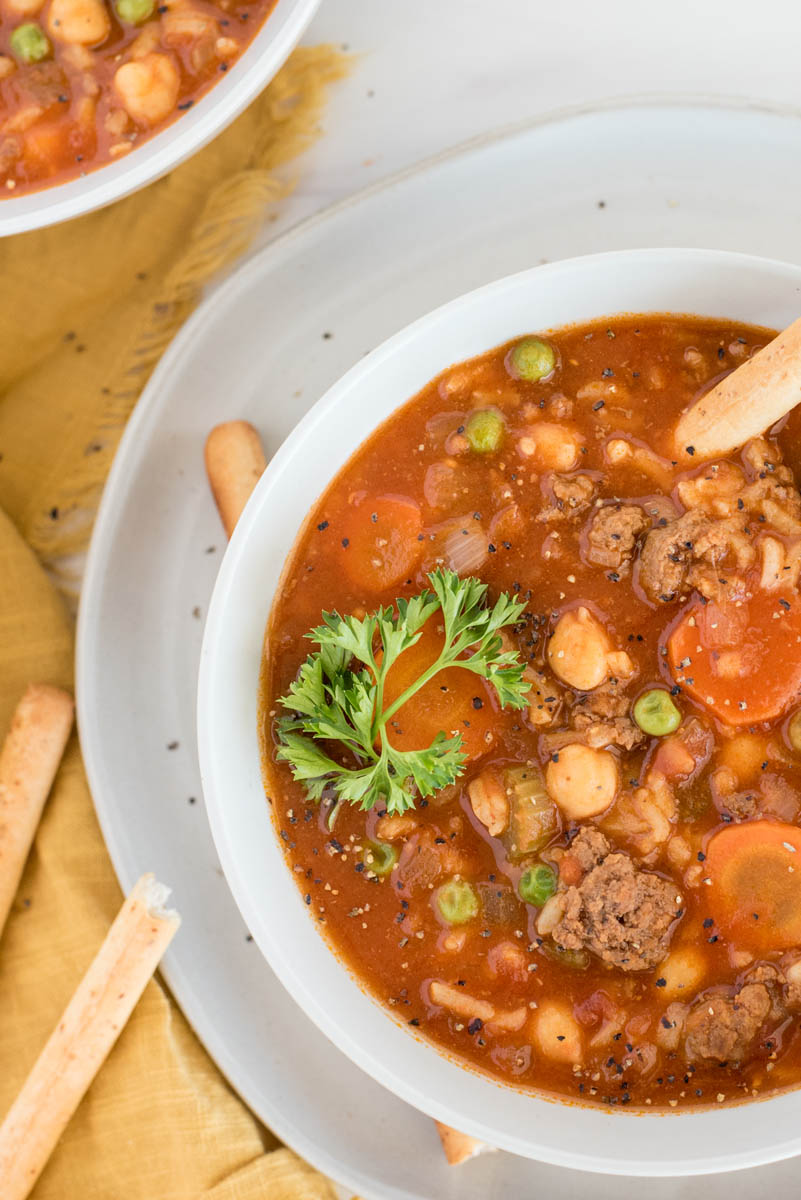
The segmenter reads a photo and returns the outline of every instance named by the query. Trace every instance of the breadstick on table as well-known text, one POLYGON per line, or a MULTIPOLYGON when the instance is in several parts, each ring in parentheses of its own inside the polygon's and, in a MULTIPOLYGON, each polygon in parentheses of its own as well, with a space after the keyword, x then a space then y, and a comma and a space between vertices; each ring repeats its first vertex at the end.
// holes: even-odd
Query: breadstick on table
POLYGON ((676 450, 683 456, 705 459, 727 453, 766 431, 801 401, 801 317, 693 404, 679 419, 675 433, 676 450))
POLYGON ((74 700, 68 693, 48 685, 32 684, 26 690, 16 709, 0 755, 0 933, 3 928, 18 888, 29 851, 73 724, 74 700))
POLYGON ((143 875, 125 901, 96 956, 61 1017, 0 1128, 0 1196, 5 1200, 25 1200, 76 1108, 117 1039, 179 925, 179 915, 163 908, 170 891, 150 875, 143 875))
POLYGON ((242 420, 236 420, 217 425, 208 436, 205 445, 205 463, 208 477, 226 535, 230 538, 243 509, 266 466, 266 459, 258 433, 252 425, 242 420))
POLYGON ((480 1154, 495 1149, 484 1142, 461 1132, 440 1122, 434 1121, 440 1137, 445 1155, 449 1165, 459 1165, 480 1154))

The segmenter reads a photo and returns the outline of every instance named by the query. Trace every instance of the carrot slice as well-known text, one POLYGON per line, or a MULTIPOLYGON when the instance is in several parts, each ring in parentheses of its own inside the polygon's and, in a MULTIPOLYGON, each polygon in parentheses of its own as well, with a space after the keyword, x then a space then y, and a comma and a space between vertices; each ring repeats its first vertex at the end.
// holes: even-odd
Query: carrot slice
POLYGON ((762 951, 784 949, 801 943, 801 828, 786 823, 758 820, 727 827, 714 835, 707 844, 705 867, 712 881, 708 898, 709 907, 718 924, 731 940, 750 949, 762 951))
POLYGON ((369 496, 347 511, 343 522, 342 561, 346 573, 352 582, 361 588, 374 592, 381 592, 407 579, 419 562, 422 550, 421 534, 422 520, 419 506, 409 499, 395 496, 369 496))
MULTIPOLYGON (((393 746, 403 750, 418 749, 429 746, 441 730, 447 734, 462 733, 462 751, 471 759, 478 758, 490 748, 493 740, 492 729, 497 709, 485 681, 462 668, 452 667, 437 674, 402 706, 388 724, 388 736, 393 746)), ((402 653, 387 674, 384 695, 384 708, 388 707, 410 687, 436 659, 443 645, 443 635, 436 614, 426 625, 418 642, 402 653)))
POLYGON ((779 592, 756 589, 750 598, 738 602, 691 604, 668 639, 668 658, 674 678, 683 690, 728 725, 741 726, 771 720, 779 716, 801 693, 801 598, 793 591, 779 592))

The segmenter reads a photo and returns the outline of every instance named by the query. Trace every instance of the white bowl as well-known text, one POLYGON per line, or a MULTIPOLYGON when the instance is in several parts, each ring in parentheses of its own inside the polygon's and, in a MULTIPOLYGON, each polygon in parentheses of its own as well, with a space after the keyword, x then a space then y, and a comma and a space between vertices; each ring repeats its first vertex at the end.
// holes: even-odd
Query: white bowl
POLYGON ((171 124, 118 161, 101 166, 83 177, 14 198, 0 200, 0 237, 56 224, 105 206, 135 191, 165 174, 201 148, 239 115, 277 73, 299 40, 321 0, 279 0, 253 40, 231 69, 188 111, 179 115, 171 124))
POLYGON ((367 435, 442 369, 522 333, 622 312, 669 311, 709 315, 782 328, 801 312, 801 267, 723 252, 665 249, 624 251, 558 262, 503 279, 447 304, 403 330, 359 362, 311 409, 273 458, 241 518, 222 563, 207 618, 200 667, 198 725, 203 789, 215 841, 231 890, 262 953, 303 1010, 339 1048, 370 1075, 417 1108, 498 1147, 553 1164, 600 1172, 649 1175, 701 1174, 768 1163, 801 1152, 801 1090, 753 1104, 700 1112, 637 1115, 548 1101, 497 1083, 449 1059, 396 1021, 361 989, 324 942, 284 861, 265 798, 257 732, 258 681, 264 631, 275 588, 302 521, 320 493, 367 435))

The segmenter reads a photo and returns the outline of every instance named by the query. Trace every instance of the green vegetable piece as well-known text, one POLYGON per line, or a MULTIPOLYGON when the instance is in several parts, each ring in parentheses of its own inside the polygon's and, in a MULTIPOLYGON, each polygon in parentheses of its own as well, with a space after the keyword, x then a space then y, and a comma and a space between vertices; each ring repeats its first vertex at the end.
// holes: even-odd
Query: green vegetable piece
POLYGON ((31 22, 19 26, 12 31, 9 41, 12 52, 24 63, 28 64, 42 61, 51 54, 51 44, 42 29, 38 24, 31 22))
POLYGON ((388 875, 396 864, 398 857, 398 851, 394 845, 382 842, 368 842, 364 849, 362 859, 367 870, 381 877, 388 875))
POLYGON ((664 736, 676 731, 681 723, 682 715, 667 691, 662 689, 654 689, 642 694, 635 703, 633 709, 633 719, 644 733, 654 736, 664 736))
POLYGON ((556 873, 553 868, 543 863, 539 863, 524 869, 518 884, 518 892, 521 898, 525 903, 540 907, 555 893, 557 885, 556 873))
POLYGON ((130 24, 138 25, 150 18, 155 9, 155 0, 116 0, 116 8, 117 14, 121 21, 130 24))
POLYGON ((546 943, 541 946, 547 957, 571 970, 586 970, 590 964, 590 955, 585 949, 566 949, 552 942, 546 943))
POLYGON ((475 577, 462 578, 451 570, 437 569, 429 574, 431 589, 362 617, 323 612, 322 624, 305 635, 319 648, 308 656, 280 704, 287 714, 276 721, 279 760, 289 763, 294 779, 302 783, 310 800, 321 801, 326 790, 366 811, 380 800, 388 813, 401 813, 415 806, 417 796, 425 798, 454 783, 464 769, 461 735, 439 731, 429 746, 405 751, 392 745, 392 716, 419 690, 442 671, 458 667, 492 684, 501 707, 526 708, 530 683, 522 677, 526 666, 516 650, 504 650, 500 630, 518 621, 526 605, 502 592, 491 606, 486 602, 487 585, 475 577), (417 642, 425 624, 436 613, 445 631, 440 656, 392 703, 384 703, 386 675, 401 654, 417 642))
POLYGON ((479 900, 473 887, 466 881, 452 879, 440 887, 436 894, 436 905, 443 919, 450 925, 456 925, 463 924, 475 918, 479 911, 479 900))
POLYGON ((794 750, 801 753, 801 708, 793 714, 787 728, 787 735, 791 745, 794 750))
POLYGON ((497 451, 503 443, 505 432, 505 423, 503 417, 495 408, 475 409, 465 422, 464 431, 473 451, 480 454, 488 454, 497 451))
POLYGON ((556 356, 552 347, 547 343, 537 338, 527 337, 517 344, 511 351, 508 357, 508 365, 515 376, 525 381, 536 382, 549 376, 554 370, 556 363, 556 356))
POLYGON ((504 773, 504 784, 510 799, 510 824, 502 839, 510 859, 519 861, 539 852, 559 831, 559 818, 555 804, 547 792, 541 772, 536 765, 508 768, 504 773))

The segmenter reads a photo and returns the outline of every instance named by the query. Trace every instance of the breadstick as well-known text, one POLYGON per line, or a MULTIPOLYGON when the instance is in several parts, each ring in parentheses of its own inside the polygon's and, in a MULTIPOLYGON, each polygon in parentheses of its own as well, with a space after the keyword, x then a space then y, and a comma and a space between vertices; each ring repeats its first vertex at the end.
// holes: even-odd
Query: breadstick
POLYGON ((50 685, 29 685, 16 709, 0 757, 0 933, 3 928, 18 888, 26 860, 73 723, 74 702, 69 694, 50 685))
POLYGON ((449 1165, 458 1165, 480 1154, 493 1150, 494 1148, 479 1140, 450 1127, 440 1122, 434 1121, 440 1137, 445 1155, 449 1165))
POLYGON ((767 430, 801 401, 801 317, 760 351, 740 366, 689 408, 680 418, 676 428, 675 443, 678 454, 704 459, 727 453, 767 430))
POLYGON ((178 915, 163 908, 170 891, 148 874, 139 879, 112 925, 104 941, 45 1046, 0 1129, 0 1194, 4 1200, 25 1200, 70 1119, 115 1042, 180 923, 178 915))
POLYGON ((258 433, 252 425, 245 421, 237 420, 218 425, 209 433, 205 446, 205 462, 208 478, 227 537, 230 537, 245 505, 266 466, 266 459, 258 433))

